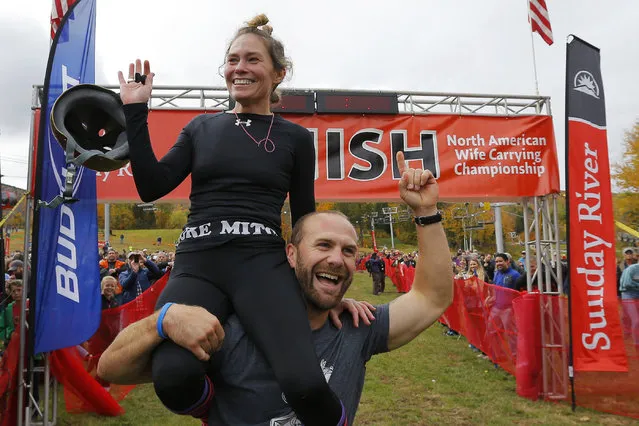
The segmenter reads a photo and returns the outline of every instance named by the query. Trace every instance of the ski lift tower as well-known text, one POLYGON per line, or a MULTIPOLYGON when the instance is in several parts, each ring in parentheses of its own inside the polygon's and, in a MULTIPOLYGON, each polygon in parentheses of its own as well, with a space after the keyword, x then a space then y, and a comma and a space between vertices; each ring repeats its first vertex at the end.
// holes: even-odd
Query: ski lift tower
POLYGON ((390 227, 391 243, 392 249, 395 249, 394 243, 393 226, 393 219, 392 215, 398 213, 398 211, 397 207, 385 207, 383 208, 382 209, 382 213, 389 216, 388 218, 389 220, 390 227))

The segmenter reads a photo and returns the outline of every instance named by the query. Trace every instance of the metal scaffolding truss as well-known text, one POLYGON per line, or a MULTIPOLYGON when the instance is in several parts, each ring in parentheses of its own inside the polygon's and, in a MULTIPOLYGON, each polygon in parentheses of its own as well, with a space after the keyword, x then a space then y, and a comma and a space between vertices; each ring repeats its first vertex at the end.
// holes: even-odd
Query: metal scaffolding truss
MULTIPOLYGON (((446 114, 507 116, 516 115, 551 115, 550 98, 542 96, 509 95, 426 92, 378 91, 357 90, 352 93, 372 95, 377 94, 391 94, 397 96, 398 109, 400 114, 446 114)), ((229 109, 230 105, 229 91, 224 87, 170 86, 154 86, 149 106, 153 109, 215 110, 229 109)), ((284 95, 290 92, 299 93, 335 92, 339 91, 330 89, 310 89, 291 88, 282 90, 284 95)), ((42 91, 42 86, 36 86, 33 102, 33 108, 39 108, 42 91)), ((114 91, 119 90, 119 86, 103 86, 114 91)))
POLYGON ((532 291, 532 283, 535 278, 541 295, 540 302, 543 389, 544 399, 559 400, 568 398, 568 356, 567 301, 563 295, 563 273, 557 204, 557 193, 541 197, 533 197, 532 204, 528 198, 523 201, 524 213, 526 257, 526 268, 528 291, 532 291), (530 264, 531 254, 535 257, 538 267, 534 274, 531 274, 530 264))

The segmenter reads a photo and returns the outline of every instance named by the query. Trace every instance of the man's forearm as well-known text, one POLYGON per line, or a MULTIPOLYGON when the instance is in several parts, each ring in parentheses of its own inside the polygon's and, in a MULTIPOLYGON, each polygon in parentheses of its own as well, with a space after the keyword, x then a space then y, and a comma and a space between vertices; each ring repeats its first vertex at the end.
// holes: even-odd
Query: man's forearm
MULTIPOLYGON (((105 380, 118 384, 131 384, 151 382, 151 355, 154 349, 163 341, 159 336, 157 330, 157 320, 160 312, 156 312, 150 316, 130 325, 121 332, 110 346, 101 356, 98 367, 98 375, 105 380)), ((211 352, 219 350, 224 339, 224 331, 221 324, 217 318, 202 307, 182 305, 177 303, 166 309, 162 324, 162 328, 168 339, 191 352, 195 356, 202 361, 209 361, 211 352)))
POLYGON ((426 296, 432 306, 444 309, 452 302, 453 292, 453 282, 452 273, 450 265, 450 256, 447 238, 442 223, 424 226, 417 226, 418 247, 421 261, 418 262, 415 273, 415 278, 412 289, 426 296))
POLYGON ((441 223, 417 227, 418 243, 420 260, 417 264, 414 281, 411 290, 406 294, 394 300, 390 306, 390 319, 388 349, 393 350, 409 342, 436 321, 450 304, 452 300, 453 288, 452 272, 450 267, 449 250, 445 233, 441 223))
POLYGON ((124 329, 102 355, 98 365, 98 376, 107 381, 117 384, 134 384, 150 382, 150 359, 153 349, 163 341, 157 333, 156 324, 159 313, 157 312, 131 325, 124 329))

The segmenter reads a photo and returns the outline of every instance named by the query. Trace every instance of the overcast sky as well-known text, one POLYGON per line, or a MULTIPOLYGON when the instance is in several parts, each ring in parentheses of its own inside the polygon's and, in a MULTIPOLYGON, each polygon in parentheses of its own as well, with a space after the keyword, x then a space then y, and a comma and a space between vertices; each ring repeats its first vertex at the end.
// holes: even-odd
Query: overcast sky
MULTIPOLYGON (((321 2, 244 0, 232 2, 204 0, 97 0, 96 80, 98 84, 117 84, 117 72, 137 57, 149 59, 156 74, 156 84, 218 86, 225 84, 218 73, 227 43, 239 26, 257 13, 266 13, 271 20, 275 36, 283 41, 294 64, 294 74, 282 87, 390 90, 406 91, 535 95, 530 29, 527 19, 527 0, 440 0, 396 1, 325 0, 321 2)), ((536 33, 534 38, 540 93, 551 97, 563 188, 564 176, 564 121, 565 41, 571 32, 600 48, 607 110, 609 149, 612 163, 621 161, 623 133, 639 118, 639 87, 636 75, 639 68, 639 0, 547 0, 555 43, 548 47, 536 33)), ((3 60, 0 66, 0 155, 4 183, 26 188, 27 161, 32 85, 42 84, 48 55, 51 0, 4 1, 0 19, 0 43, 3 60)))

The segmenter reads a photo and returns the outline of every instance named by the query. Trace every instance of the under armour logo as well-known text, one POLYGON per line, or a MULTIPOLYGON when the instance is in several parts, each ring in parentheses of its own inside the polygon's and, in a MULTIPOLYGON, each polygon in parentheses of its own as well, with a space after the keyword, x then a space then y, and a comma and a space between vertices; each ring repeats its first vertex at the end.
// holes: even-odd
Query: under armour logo
POLYGON ((246 127, 250 127, 251 123, 251 120, 249 119, 244 122, 240 121, 242 120, 238 118, 235 123, 236 126, 240 126, 240 124, 244 124, 246 127))

